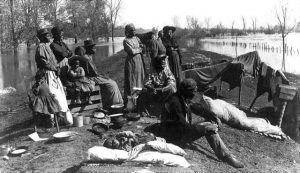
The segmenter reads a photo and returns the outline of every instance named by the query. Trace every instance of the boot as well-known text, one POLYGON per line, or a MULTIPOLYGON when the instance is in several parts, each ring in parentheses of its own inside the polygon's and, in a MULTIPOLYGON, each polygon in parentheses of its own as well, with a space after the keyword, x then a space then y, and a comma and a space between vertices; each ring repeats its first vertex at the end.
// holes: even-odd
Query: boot
POLYGON ((243 163, 237 160, 234 155, 230 154, 228 155, 226 155, 223 159, 222 157, 222 161, 226 162, 230 165, 236 168, 242 168, 244 167, 243 163))
POLYGON ((206 133, 205 136, 209 144, 215 153, 218 158, 219 159, 223 161, 228 163, 230 165, 236 168, 242 168, 244 167, 243 163, 242 163, 235 158, 234 155, 230 154, 230 152, 228 148, 226 147, 224 143, 220 137, 218 133, 206 133))

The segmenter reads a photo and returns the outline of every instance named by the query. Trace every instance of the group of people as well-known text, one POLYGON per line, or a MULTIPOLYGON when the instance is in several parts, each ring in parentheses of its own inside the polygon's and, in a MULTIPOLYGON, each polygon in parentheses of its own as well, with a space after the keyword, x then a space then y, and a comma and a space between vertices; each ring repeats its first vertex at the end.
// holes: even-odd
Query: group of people
POLYGON ((221 122, 218 118, 206 105, 202 95, 198 92, 197 83, 192 79, 182 79, 181 69, 182 57, 179 47, 173 35, 177 28, 170 26, 165 26, 161 32, 157 35, 153 32, 149 32, 139 38, 135 33, 135 28, 133 24, 129 24, 125 26, 125 33, 126 37, 123 42, 124 48, 128 55, 125 62, 125 81, 124 86, 125 96, 134 94, 134 88, 143 88, 139 96, 137 103, 138 112, 148 114, 158 113, 161 121, 155 130, 150 127, 148 130, 171 141, 177 141, 185 143, 190 142, 199 138, 205 136, 208 142, 218 158, 237 168, 244 167, 242 163, 238 161, 225 145, 218 133, 221 122), (145 80, 145 62, 143 58, 143 49, 145 45, 151 60, 151 72, 145 80), (202 121, 193 122, 193 116, 203 117, 202 121))
MULTIPOLYGON (((50 45, 50 39, 49 32, 45 29, 40 29, 37 33, 40 42, 37 48, 35 57, 38 70, 36 77, 36 88, 41 90, 35 93, 44 93, 45 99, 40 99, 42 103, 54 101, 58 104, 50 104, 46 108, 37 103, 36 110, 46 111, 52 114, 56 112, 69 114, 69 110, 63 85, 67 86, 74 95, 73 101, 76 103, 82 103, 80 93, 89 93, 93 90, 95 85, 100 85, 104 109, 114 104, 122 104, 127 102, 126 98, 133 95, 137 88, 141 88, 137 103, 137 110, 139 113, 152 114, 154 110, 158 110, 161 121, 157 135, 173 140, 185 142, 191 141, 199 138, 204 135, 213 150, 219 159, 224 161, 235 167, 240 168, 244 165, 236 159, 229 151, 218 134, 218 130, 220 127, 220 121, 217 116, 204 106, 203 102, 203 97, 198 93, 197 84, 193 79, 182 79, 181 70, 182 56, 178 44, 173 36, 176 28, 171 26, 165 26, 162 32, 157 33, 153 32, 146 33, 142 40, 136 36, 134 24, 128 24, 125 28, 125 38, 123 42, 125 52, 128 54, 125 63, 124 94, 124 100, 115 81, 103 75, 99 74, 93 60, 95 53, 95 45, 92 40, 85 40, 83 46, 80 46, 75 49, 75 56, 62 40, 63 30, 59 27, 55 27, 51 30, 53 37, 53 41, 50 45), (151 59, 151 70, 150 74, 146 74, 144 55, 145 48, 147 50, 151 59), (206 119, 202 122, 192 122, 194 115, 201 116, 206 119)), ((89 94, 87 94, 86 102, 90 104, 89 94)))
POLYGON ((53 37, 53 42, 50 44, 50 34, 47 29, 41 29, 37 31, 37 36, 40 42, 36 49, 36 53, 35 58, 38 71, 37 71, 33 88, 37 96, 34 102, 33 107, 35 112, 46 114, 55 114, 66 119, 66 123, 72 124, 72 116, 69 110, 66 96, 64 88, 73 96, 72 102, 78 104, 85 102, 92 105, 92 101, 89 94, 95 89, 95 85, 100 85, 101 91, 103 108, 108 108, 114 104, 123 104, 123 99, 120 91, 115 81, 104 75, 99 74, 97 69, 93 61, 93 57, 96 51, 95 45, 92 40, 85 40, 83 46, 76 47, 74 56, 72 52, 63 41, 63 30, 58 25, 50 30, 53 37), (84 92, 85 98, 81 97, 84 92))

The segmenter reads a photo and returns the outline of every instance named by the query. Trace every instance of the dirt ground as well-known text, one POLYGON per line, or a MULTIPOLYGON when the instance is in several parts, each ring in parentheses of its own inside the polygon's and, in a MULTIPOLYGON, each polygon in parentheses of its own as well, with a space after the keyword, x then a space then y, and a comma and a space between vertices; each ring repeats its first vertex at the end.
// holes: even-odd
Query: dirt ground
MULTIPOLYGON (((10 144, 18 147, 23 146, 28 146, 28 153, 21 157, 12 157, 7 161, 0 159, 0 172, 74 172, 78 171, 87 172, 145 172, 149 171, 158 172, 224 172, 228 173, 235 172, 292 172, 300 172, 300 145, 292 140, 279 141, 257 134, 232 128, 224 124, 221 126, 220 136, 231 151, 235 155, 245 164, 245 168, 241 169, 236 169, 223 162, 219 161, 210 148, 205 138, 201 138, 188 147, 182 146, 188 155, 186 159, 192 166, 188 169, 169 167, 158 165, 130 163, 125 163, 120 165, 108 164, 102 164, 91 167, 83 165, 88 148, 98 145, 102 145, 103 141, 100 137, 88 131, 91 127, 91 124, 80 128, 72 127, 66 127, 61 130, 70 130, 78 132, 77 138, 71 142, 57 143, 52 140, 37 142, 33 142, 27 135, 33 132, 31 111, 28 107, 26 94, 17 92, 0 96, 0 144, 10 144)), ((101 72, 108 74, 111 78, 117 81, 121 90, 123 87, 123 78, 124 74, 123 69, 126 54, 122 51, 113 56, 105 58, 98 68, 101 72)), ((143 118, 136 122, 131 122, 120 130, 109 130, 107 134, 112 134, 122 130, 130 130, 137 133, 143 133, 144 128, 158 122, 156 118, 143 118)), ((250 104, 254 96, 256 80, 246 78, 245 83, 242 89, 242 101, 241 108, 247 108, 250 104)), ((228 86, 223 83, 223 88, 220 94, 225 100, 233 103, 237 103, 238 97, 238 88, 231 91, 227 90, 228 86)), ((255 110, 272 104, 266 100, 268 96, 264 95, 259 98, 254 106, 255 110)), ((209 52, 196 50, 202 54, 215 60, 225 59, 229 57, 209 52)), ((184 62, 191 62, 191 57, 195 55, 189 51, 183 52, 184 62)), ((40 130, 40 137, 50 137, 55 131, 54 127, 49 132, 40 130)), ((299 76, 288 75, 288 78, 295 82, 299 82, 299 76)), ((218 85, 218 80, 214 85, 218 85)))

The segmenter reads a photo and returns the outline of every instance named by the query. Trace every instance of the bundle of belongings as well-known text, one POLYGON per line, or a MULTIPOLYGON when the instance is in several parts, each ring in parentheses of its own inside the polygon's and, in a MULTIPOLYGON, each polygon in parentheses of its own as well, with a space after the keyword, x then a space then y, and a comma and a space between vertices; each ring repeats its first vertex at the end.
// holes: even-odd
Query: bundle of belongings
POLYGON ((286 139, 286 135, 282 132, 281 128, 277 126, 273 126, 270 122, 265 119, 261 118, 249 117, 242 111, 237 108, 231 104, 219 99, 214 99, 216 100, 211 99, 210 97, 204 96, 204 100, 209 110, 216 114, 221 121, 235 128, 246 130, 258 133, 277 139, 286 139))
POLYGON ((137 162, 144 163, 163 164, 169 166, 180 166, 186 168, 190 166, 190 165, 184 157, 187 153, 182 149, 174 144, 168 143, 162 138, 158 138, 158 137, 151 141, 137 145, 137 138, 135 134, 130 131, 125 131, 116 135, 116 137, 112 143, 112 145, 107 145, 107 139, 103 146, 95 146, 87 150, 88 155, 87 160, 94 163, 97 162, 103 163, 118 162, 137 162), (120 141, 124 142, 119 142, 121 138, 124 138, 120 141), (123 147, 127 145, 127 149, 123 147), (131 143, 129 149, 129 143, 131 143))

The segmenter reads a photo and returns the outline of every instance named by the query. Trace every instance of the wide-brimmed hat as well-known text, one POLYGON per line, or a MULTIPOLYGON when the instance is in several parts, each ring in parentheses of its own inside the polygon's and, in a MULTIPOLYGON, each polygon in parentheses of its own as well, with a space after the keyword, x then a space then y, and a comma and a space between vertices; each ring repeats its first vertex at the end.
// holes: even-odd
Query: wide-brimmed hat
POLYGON ((164 26, 163 29, 164 34, 165 33, 169 31, 170 30, 174 33, 176 31, 176 27, 172 26, 164 26))
POLYGON ((44 28, 37 31, 37 36, 39 37, 45 34, 48 34, 49 33, 47 29, 44 28))
POLYGON ((195 80, 191 78, 186 78, 188 79, 185 79, 181 82, 179 86, 180 90, 184 91, 185 90, 191 91, 196 89, 197 88, 197 84, 195 80))
POLYGON ((134 31, 135 31, 135 27, 131 22, 129 25, 128 23, 125 27, 125 32, 134 31))
POLYGON ((51 31, 52 35, 56 35, 60 34, 63 30, 63 28, 59 26, 56 26, 52 28, 51 31))
POLYGON ((94 40, 85 40, 84 42, 84 46, 85 48, 95 46, 96 44, 92 41, 94 40))

